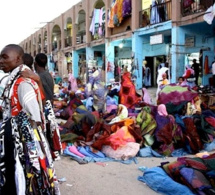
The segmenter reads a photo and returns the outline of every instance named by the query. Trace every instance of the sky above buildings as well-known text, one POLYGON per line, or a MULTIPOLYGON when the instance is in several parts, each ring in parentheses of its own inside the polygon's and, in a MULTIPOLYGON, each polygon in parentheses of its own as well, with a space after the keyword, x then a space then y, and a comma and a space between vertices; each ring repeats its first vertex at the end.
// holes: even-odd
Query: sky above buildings
POLYGON ((4 1, 5 0, 1 1, 0 10, 0 52, 4 46, 8 44, 19 44, 23 40, 32 34, 40 28, 46 24, 41 22, 47 22, 52 20, 59 16, 63 13, 69 9, 74 5, 82 0, 8 0, 4 1))

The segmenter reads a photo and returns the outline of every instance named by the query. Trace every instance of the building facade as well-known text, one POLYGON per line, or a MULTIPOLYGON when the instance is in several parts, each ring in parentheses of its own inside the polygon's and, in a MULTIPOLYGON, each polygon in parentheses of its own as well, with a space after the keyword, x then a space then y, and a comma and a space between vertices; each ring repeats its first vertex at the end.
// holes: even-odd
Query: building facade
POLYGON ((199 83, 205 84, 209 84, 210 72, 205 72, 205 66, 210 66, 214 58, 214 32, 215 34, 214 22, 208 24, 203 18, 207 9, 214 4, 214 0, 196 0, 195 2, 186 0, 103 0, 82 0, 62 14, 51 21, 47 22, 44 26, 21 42, 20 44, 26 52, 34 56, 38 53, 43 52, 47 54, 49 61, 48 65, 51 72, 57 69, 60 75, 67 74, 71 68, 75 77, 79 77, 86 71, 94 66, 103 70, 103 78, 106 83, 120 78, 121 73, 125 68, 132 73, 132 78, 135 82, 138 90, 144 85, 143 78, 143 67, 144 63, 148 64, 151 70, 152 76, 152 85, 156 87, 157 68, 161 62, 168 64, 171 71, 171 82, 176 82, 178 77, 183 74, 186 64, 192 64, 192 59, 196 58, 202 67, 199 83))

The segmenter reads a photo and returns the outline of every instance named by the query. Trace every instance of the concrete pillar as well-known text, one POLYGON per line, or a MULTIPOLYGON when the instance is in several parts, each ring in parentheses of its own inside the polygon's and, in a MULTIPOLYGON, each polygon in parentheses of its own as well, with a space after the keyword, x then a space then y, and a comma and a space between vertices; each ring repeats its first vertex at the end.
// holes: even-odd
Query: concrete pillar
POLYGON ((38 32, 36 32, 35 35, 35 45, 36 55, 38 52, 38 40, 39 42, 38 32))
POLYGON ((94 58, 94 50, 92 48, 88 47, 86 49, 86 62, 87 64, 89 60, 93 60, 94 58))
POLYGON ((78 78, 77 77, 79 76, 79 71, 78 73, 79 67, 78 66, 79 56, 77 51, 73 50, 72 53, 72 69, 74 77, 78 78))
POLYGON ((115 54, 114 53, 114 45, 110 42, 107 40, 106 41, 105 47, 106 61, 106 67, 105 65, 106 69, 106 82, 107 84, 110 80, 110 79, 114 78, 114 70, 113 72, 107 71, 108 65, 108 63, 110 63, 114 65, 115 54))
POLYGON ((171 62, 172 66, 171 75, 172 75, 171 80, 172 83, 176 83, 178 77, 183 75, 184 71, 185 62, 184 61, 185 57, 185 53, 184 48, 185 48, 184 43, 185 35, 183 31, 180 27, 173 27, 172 30, 172 40, 171 55, 172 53, 171 62))
POLYGON ((139 14, 142 8, 142 4, 141 6, 142 1, 134 0, 132 0, 132 23, 131 21, 132 25, 131 27, 132 31, 134 31, 139 28, 139 14))
POLYGON ((106 20, 105 24, 106 22, 105 29, 105 37, 107 38, 111 36, 111 30, 112 29, 108 28, 108 16, 107 18, 108 14, 108 10, 110 9, 111 4, 110 0, 105 0, 105 7, 106 13, 106 17, 105 22, 106 20))
POLYGON ((50 54, 52 50, 52 43, 51 42, 52 32, 50 32, 50 23, 47 23, 47 53, 50 54))
POLYGON ((86 12, 85 18, 86 26, 86 30, 85 28, 86 32, 86 43, 90 43, 91 41, 91 35, 89 30, 90 26, 90 17, 89 19, 90 15, 89 9, 90 7, 90 1, 92 0, 86 0, 86 5, 87 9, 85 10, 86 12))
POLYGON ((74 48, 76 44, 76 27, 77 29, 75 22, 76 18, 75 11, 75 6, 73 6, 72 9, 72 17, 71 15, 72 19, 72 27, 73 25, 72 30, 72 36, 73 34, 72 39, 72 47, 74 48))
POLYGON ((141 89, 142 87, 143 78, 142 75, 142 67, 143 57, 142 53, 143 49, 142 38, 135 33, 132 36, 132 50, 134 58, 134 64, 136 67, 136 78, 137 76, 136 83, 136 89, 141 89))
POLYGON ((65 47, 65 39, 64 26, 64 14, 61 14, 61 27, 60 25, 61 31, 61 48, 60 49, 66 48, 65 47))
MULTIPOLYGON (((30 50, 32 57, 34 54, 34 48, 32 47, 34 47, 33 43, 34 39, 33 41, 34 37, 32 34, 30 40, 31 40, 31 45, 30 50)), ((29 49, 29 44, 30 42, 28 42, 28 47, 29 49)))
POLYGON ((45 48, 44 39, 44 32, 45 28, 41 28, 41 53, 44 53, 44 46, 45 48))
MULTIPOLYGON (((170 5, 172 5, 171 10, 175 10, 176 11, 171 11, 172 17, 172 21, 176 21, 180 21, 181 17, 181 1, 176 0, 172 0, 172 4, 170 5)), ((177 26, 177 23, 175 22, 173 22, 172 26, 173 24, 173 26, 177 26)))

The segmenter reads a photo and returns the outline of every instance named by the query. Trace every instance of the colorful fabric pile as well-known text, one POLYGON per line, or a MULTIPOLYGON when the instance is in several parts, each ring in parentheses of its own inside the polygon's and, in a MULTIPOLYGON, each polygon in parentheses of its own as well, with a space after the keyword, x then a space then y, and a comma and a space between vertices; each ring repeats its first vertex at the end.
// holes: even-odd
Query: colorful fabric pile
POLYGON ((138 180, 143 182, 147 184, 152 189, 159 193, 171 195, 180 194, 184 194, 191 195, 195 194, 202 195, 210 195, 215 194, 215 179, 214 175, 215 171, 215 153, 211 154, 204 154, 199 157, 179 157, 176 161, 172 162, 166 162, 162 163, 159 167, 147 168, 143 171, 143 176, 138 176, 138 180))
POLYGON ((158 100, 160 104, 157 106, 151 104, 150 97, 146 98, 147 92, 145 88, 143 96, 139 95, 135 89, 135 85, 131 82, 130 73, 125 72, 122 77, 122 81, 120 85, 115 86, 107 91, 101 84, 98 72, 96 77, 90 78, 85 91, 85 97, 88 97, 87 103, 83 104, 81 99, 75 94, 70 97, 70 107, 71 111, 65 124, 61 124, 61 138, 65 149, 70 144, 74 144, 77 148, 81 146, 87 146, 103 153, 105 157, 111 157, 116 160, 121 158, 126 160, 130 157, 141 156, 142 151, 147 148, 161 156, 174 156, 177 151, 181 150, 183 154, 193 154, 205 148, 214 142, 215 133, 214 128, 215 114, 206 107, 202 107, 199 97, 197 92, 187 87, 175 85, 168 85, 160 91, 158 100), (100 106, 94 106, 100 98, 102 109, 96 109, 100 106), (129 155, 128 148, 131 149, 133 155, 129 155), (95 97, 95 91, 102 91, 95 97), (107 108, 104 104, 106 96, 107 108), (139 151, 135 150, 139 147, 139 151))

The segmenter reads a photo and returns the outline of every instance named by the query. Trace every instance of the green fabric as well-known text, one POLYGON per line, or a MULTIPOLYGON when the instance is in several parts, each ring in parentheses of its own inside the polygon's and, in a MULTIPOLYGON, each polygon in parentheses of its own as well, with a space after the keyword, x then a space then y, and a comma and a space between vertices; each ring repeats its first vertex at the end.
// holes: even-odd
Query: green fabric
POLYGON ((143 144, 146 146, 151 146, 154 142, 154 131, 157 125, 156 121, 150 113, 151 112, 151 108, 147 106, 144 106, 141 111, 138 115, 136 119, 137 124, 141 127, 141 134, 144 139, 143 144))
POLYGON ((74 143, 78 137, 79 136, 73 133, 67 133, 69 134, 65 134, 61 135, 61 142, 67 142, 74 143))
MULTIPOLYGON (((176 91, 182 92, 186 92, 187 90, 187 88, 186 87, 176 86, 166 85, 168 86, 165 86, 162 90, 162 92, 166 93, 170 93, 176 91)), ((191 91, 193 91, 192 89, 191 91)))

